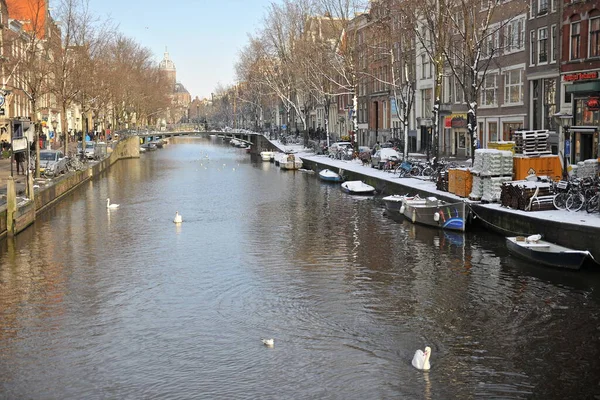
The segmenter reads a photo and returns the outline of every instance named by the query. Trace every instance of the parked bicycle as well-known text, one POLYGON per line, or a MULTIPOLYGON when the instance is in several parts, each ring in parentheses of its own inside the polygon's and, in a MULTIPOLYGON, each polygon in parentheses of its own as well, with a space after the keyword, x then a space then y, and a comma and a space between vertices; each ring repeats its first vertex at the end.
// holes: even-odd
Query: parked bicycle
POLYGON ((398 165, 394 171, 394 173, 399 175, 399 177, 405 177, 409 176, 412 177, 420 175, 421 169, 414 163, 408 160, 404 160, 398 165))

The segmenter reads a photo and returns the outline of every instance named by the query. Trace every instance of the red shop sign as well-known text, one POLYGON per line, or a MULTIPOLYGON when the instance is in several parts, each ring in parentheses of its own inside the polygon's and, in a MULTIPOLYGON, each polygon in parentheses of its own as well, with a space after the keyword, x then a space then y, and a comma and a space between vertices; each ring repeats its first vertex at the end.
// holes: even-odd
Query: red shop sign
POLYGON ((596 79, 598 78, 598 73, 597 71, 594 71, 590 72, 582 72, 564 75, 563 78, 564 81, 569 82, 577 81, 581 80, 596 79))
POLYGON ((596 97, 591 97, 587 100, 586 105, 589 111, 596 111, 600 110, 600 98, 596 97))

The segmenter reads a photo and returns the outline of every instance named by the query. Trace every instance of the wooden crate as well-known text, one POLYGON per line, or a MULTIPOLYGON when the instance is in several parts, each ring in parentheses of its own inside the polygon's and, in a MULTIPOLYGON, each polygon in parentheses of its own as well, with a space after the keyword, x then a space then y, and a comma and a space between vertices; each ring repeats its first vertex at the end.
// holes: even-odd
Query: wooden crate
POLYGON ((555 180, 560 180, 562 175, 562 170, 561 161, 558 155, 551 155, 547 156, 531 157, 521 156, 515 156, 513 159, 513 180, 524 180, 529 174, 534 174, 538 176, 547 176, 555 180))
POLYGON ((457 169, 449 169, 448 172, 448 192, 451 193, 455 193, 457 169))
POLYGON ((472 183, 473 181, 471 172, 467 169, 454 169, 454 185, 453 189, 454 189, 453 193, 461 197, 468 197, 471 192, 472 188, 472 183))

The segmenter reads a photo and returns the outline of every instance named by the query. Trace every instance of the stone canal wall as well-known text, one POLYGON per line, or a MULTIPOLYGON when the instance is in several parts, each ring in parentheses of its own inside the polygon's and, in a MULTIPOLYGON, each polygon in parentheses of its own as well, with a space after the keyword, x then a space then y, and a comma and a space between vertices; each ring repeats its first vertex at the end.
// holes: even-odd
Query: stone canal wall
POLYGON ((0 210, 0 238, 9 235, 15 235, 22 231, 34 222, 36 215, 62 198, 71 191, 75 189, 85 182, 110 168, 110 166, 121 159, 134 158, 139 157, 139 139, 136 135, 119 141, 115 146, 113 150, 107 157, 83 170, 70 172, 54 179, 48 184, 36 189, 34 193, 33 200, 22 201, 18 203, 14 212, 9 211, 10 206, 4 208, 0 210), (12 224, 9 219, 12 213, 12 224))
MULTIPOLYGON (((573 249, 590 251, 596 260, 600 260, 600 228, 588 225, 581 221, 581 217, 589 218, 591 216, 573 213, 573 223, 567 223, 537 216, 535 211, 526 214, 499 206, 499 204, 481 204, 467 201, 472 211, 472 226, 490 230, 503 236, 511 236, 537 234, 542 234, 544 239, 573 249)), ((448 196, 435 192, 436 193, 402 184, 401 178, 394 183, 377 177, 344 169, 343 174, 346 180, 361 180, 376 188, 378 192, 385 195, 398 194, 418 195, 422 197, 434 196, 442 200, 450 202, 456 202, 457 198, 449 194, 448 196)), ((303 158, 304 168, 319 171, 326 168, 340 173, 339 168, 312 160, 303 158)), ((498 239, 504 240, 504 237, 498 239)))

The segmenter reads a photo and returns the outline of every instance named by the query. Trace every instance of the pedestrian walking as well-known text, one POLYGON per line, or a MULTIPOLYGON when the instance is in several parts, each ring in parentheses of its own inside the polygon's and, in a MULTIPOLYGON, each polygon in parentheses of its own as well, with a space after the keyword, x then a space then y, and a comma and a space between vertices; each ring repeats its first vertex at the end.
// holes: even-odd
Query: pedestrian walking
POLYGON ((16 170, 18 176, 21 172, 21 174, 25 174, 24 167, 24 152, 17 152, 15 155, 16 170))

